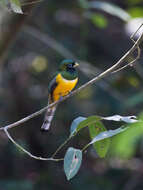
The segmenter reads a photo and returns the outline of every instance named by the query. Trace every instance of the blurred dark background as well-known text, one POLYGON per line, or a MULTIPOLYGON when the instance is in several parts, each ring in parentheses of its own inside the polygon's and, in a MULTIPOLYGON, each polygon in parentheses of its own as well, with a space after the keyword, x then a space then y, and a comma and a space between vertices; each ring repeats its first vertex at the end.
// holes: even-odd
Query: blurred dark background
MULTIPOLYGON (((127 0, 93 1, 87 1, 88 5, 82 0, 53 0, 44 0, 37 3, 23 6, 24 15, 18 15, 0 7, 0 126, 2 127, 18 120, 44 107, 47 103, 48 85, 61 60, 68 58, 72 58, 79 61, 80 65, 79 72, 79 80, 78 87, 101 72, 113 65, 133 44, 129 37, 136 30, 140 23, 143 23, 143 4, 142 0, 127 0), (106 3, 109 3, 112 9, 109 8, 106 3)), ((141 134, 135 136, 132 142, 127 144, 124 150, 121 154, 114 154, 111 149, 105 159, 99 158, 91 146, 84 155, 82 165, 78 173, 71 181, 67 181, 63 169, 63 162, 39 161, 32 159, 16 148, 8 139, 2 131, 0 134, 0 190, 20 189, 23 190, 61 190, 80 189, 84 190, 88 189, 93 190, 139 190, 143 189, 143 140, 141 134), (131 150, 128 155, 126 150, 131 150)), ((140 60, 133 66, 107 77, 65 101, 58 108, 49 133, 41 133, 40 128, 43 121, 44 114, 38 116, 21 125, 10 130, 10 132, 14 139, 33 154, 38 156, 49 157, 56 149, 68 136, 72 120, 79 116, 85 117, 92 115, 110 116, 114 114, 127 115, 140 115, 143 109, 143 58, 141 54, 140 60)), ((67 148, 70 146, 77 148, 81 148, 90 140, 87 129, 85 129, 67 144, 56 157, 63 157, 67 148)), ((120 126, 115 123, 107 122, 106 126, 109 130, 120 126)), ((114 137, 113 142, 120 143, 125 137, 114 137)), ((112 142, 112 150, 117 149, 112 142)), ((123 65, 133 58, 130 57, 123 65)), ((128 136, 127 140, 133 137, 128 136)), ((25 4, 30 1, 24 1, 25 4)))

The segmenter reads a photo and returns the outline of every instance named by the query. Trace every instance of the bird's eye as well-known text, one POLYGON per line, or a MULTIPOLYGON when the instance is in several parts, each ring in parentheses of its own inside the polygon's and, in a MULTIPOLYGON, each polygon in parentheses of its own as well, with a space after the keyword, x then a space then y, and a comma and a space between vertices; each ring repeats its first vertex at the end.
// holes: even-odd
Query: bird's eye
POLYGON ((73 64, 68 64, 68 68, 72 68, 73 66, 73 64))

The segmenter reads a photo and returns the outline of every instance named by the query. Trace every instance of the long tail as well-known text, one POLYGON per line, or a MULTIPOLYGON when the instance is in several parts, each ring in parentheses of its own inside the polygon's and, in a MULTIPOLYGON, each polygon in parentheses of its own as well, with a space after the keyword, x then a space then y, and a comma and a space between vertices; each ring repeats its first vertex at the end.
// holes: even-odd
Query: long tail
POLYGON ((42 131, 46 131, 49 130, 51 123, 55 113, 57 106, 53 106, 55 107, 52 107, 48 109, 47 110, 45 115, 44 122, 41 128, 42 131))

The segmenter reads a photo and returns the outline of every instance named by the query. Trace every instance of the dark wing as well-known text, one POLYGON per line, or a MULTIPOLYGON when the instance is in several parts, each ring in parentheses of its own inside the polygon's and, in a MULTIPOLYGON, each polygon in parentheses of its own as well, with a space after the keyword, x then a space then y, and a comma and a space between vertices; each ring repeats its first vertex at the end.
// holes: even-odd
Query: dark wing
POLYGON ((54 101, 53 98, 53 92, 56 87, 58 84, 56 81, 56 77, 54 77, 52 81, 50 83, 48 87, 49 95, 49 103, 53 102, 54 101))

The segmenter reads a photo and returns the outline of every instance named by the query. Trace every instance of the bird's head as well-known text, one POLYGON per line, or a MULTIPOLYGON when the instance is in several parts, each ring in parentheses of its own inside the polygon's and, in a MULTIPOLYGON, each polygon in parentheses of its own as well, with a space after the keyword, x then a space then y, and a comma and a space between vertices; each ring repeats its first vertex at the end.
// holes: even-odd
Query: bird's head
POLYGON ((76 62, 70 59, 66 59, 64 60, 60 63, 59 70, 62 71, 75 71, 75 66, 76 68, 79 64, 76 62))

